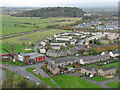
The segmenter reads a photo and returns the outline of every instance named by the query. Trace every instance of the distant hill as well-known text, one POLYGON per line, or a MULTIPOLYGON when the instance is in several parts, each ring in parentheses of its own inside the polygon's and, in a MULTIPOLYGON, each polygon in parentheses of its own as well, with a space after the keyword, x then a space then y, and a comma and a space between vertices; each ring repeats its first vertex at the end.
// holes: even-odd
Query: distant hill
POLYGON ((42 8, 34 10, 26 11, 19 13, 13 14, 10 16, 23 17, 45 17, 43 18, 48 17, 79 17, 83 16, 85 12, 81 9, 74 7, 50 7, 46 8, 42 8))

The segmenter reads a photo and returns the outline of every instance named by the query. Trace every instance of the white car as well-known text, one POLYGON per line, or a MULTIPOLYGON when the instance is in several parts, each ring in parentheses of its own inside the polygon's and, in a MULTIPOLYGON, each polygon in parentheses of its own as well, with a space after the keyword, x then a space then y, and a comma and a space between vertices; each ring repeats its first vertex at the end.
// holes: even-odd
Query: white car
POLYGON ((35 83, 38 85, 39 85, 39 83, 35 83))
POLYGON ((30 77, 26 76, 26 79, 29 80, 29 78, 30 77))
POLYGON ((36 69, 34 69, 33 72, 36 72, 36 69))

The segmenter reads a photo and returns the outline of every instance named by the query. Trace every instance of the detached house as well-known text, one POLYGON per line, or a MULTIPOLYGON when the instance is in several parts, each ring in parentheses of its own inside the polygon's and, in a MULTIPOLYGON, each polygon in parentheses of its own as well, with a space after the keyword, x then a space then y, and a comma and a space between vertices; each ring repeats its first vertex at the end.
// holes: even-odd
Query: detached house
POLYGON ((109 66, 111 67, 107 67, 98 69, 98 75, 104 76, 116 73, 116 67, 114 66, 109 66))

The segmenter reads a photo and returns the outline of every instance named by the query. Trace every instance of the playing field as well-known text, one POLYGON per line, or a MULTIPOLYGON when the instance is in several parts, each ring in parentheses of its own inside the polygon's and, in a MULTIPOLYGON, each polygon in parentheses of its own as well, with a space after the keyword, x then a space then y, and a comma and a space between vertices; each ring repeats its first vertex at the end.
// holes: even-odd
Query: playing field
POLYGON ((64 88, 102 88, 100 86, 87 81, 78 77, 70 75, 60 75, 58 76, 53 76, 52 79, 56 82, 59 87, 64 88))
POLYGON ((18 43, 23 44, 21 43, 29 44, 29 42, 33 42, 31 43, 35 44, 40 41, 40 40, 45 39, 50 36, 60 33, 65 32, 71 32, 68 30, 63 30, 55 29, 51 29, 51 30, 40 32, 31 33, 31 34, 22 35, 10 38, 4 39, 3 38, 2 43, 7 43, 5 42, 10 43, 18 43))
POLYGON ((2 34, 0 36, 8 35, 22 32, 30 31, 35 30, 39 30, 44 29, 49 25, 60 24, 60 25, 72 23, 78 20, 81 20, 81 18, 66 18, 68 17, 61 18, 63 17, 55 18, 47 18, 43 19, 39 17, 14 17, 7 15, 2 15, 2 34))

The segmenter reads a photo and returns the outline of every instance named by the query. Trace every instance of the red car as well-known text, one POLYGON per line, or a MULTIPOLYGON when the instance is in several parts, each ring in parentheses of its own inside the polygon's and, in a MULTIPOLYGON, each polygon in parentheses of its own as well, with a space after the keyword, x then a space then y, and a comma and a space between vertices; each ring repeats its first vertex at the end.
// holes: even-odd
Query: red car
POLYGON ((6 66, 8 66, 8 64, 3 64, 6 66))

